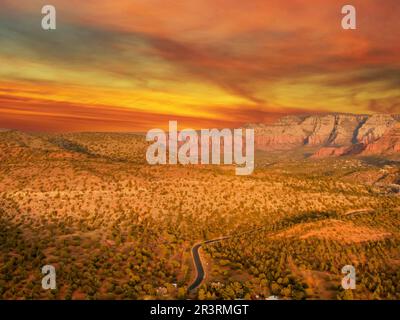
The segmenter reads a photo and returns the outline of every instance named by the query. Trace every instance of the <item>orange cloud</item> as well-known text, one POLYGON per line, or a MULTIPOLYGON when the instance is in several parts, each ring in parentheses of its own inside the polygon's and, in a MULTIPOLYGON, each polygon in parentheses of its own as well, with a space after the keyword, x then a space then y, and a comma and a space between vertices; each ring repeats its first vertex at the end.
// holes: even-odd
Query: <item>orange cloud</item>
POLYGON ((278 114, 300 112, 399 112, 400 54, 400 23, 398 19, 400 4, 399 0, 355 0, 351 2, 357 9, 358 29, 353 31, 342 30, 340 24, 342 2, 337 0, 240 1, 236 0, 171 1, 151 0, 85 0, 53 0, 59 17, 57 30, 48 33, 40 29, 40 9, 43 4, 41 0, 1 0, 3 11, 0 14, 0 56, 1 70, 0 101, 2 126, 51 130, 103 130, 132 131, 163 125, 164 120, 180 118, 195 127, 215 122, 227 126, 248 122, 267 121, 278 114))

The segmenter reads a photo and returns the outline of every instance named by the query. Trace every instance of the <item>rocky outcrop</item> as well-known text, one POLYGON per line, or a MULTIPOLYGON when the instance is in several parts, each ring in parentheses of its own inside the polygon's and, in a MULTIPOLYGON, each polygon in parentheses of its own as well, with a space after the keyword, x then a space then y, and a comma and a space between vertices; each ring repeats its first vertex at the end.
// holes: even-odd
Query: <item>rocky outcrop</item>
POLYGON ((371 143, 367 144, 365 150, 361 153, 364 155, 391 155, 395 154, 400 153, 400 123, 396 123, 396 125, 392 128, 382 135, 382 137, 371 143))
POLYGON ((334 115, 328 115, 324 116, 311 116, 307 118, 303 121, 302 126, 308 134, 307 138, 305 140, 305 144, 311 145, 311 146, 324 144, 328 142, 330 138, 331 134, 335 127, 336 119, 334 115))
POLYGON ((365 122, 359 129, 357 135, 357 141, 361 143, 368 144, 375 141, 381 137, 392 127, 398 122, 394 116, 386 114, 376 114, 369 117, 365 122))
POLYGON ((274 124, 270 125, 253 125, 250 127, 254 128, 255 134, 255 145, 257 149, 262 150, 283 150, 290 149, 304 145, 304 140, 306 136, 299 125, 302 121, 302 119, 298 117, 292 116, 288 116, 280 119, 274 124))
POLYGON ((314 158, 322 158, 336 156, 353 155, 357 155, 361 153, 365 149, 365 145, 361 144, 354 144, 350 146, 336 147, 322 147, 315 152, 311 157, 314 158))
POLYGON ((312 158, 318 158, 334 156, 340 156, 344 155, 349 152, 349 147, 322 147, 316 152, 312 155, 312 158))
POLYGON ((256 149, 267 151, 285 150, 289 150, 306 146, 319 148, 312 157, 339 156, 353 154, 368 154, 394 152, 398 152, 398 125, 400 121, 400 115, 379 114, 371 115, 337 114, 326 114, 322 115, 298 116, 287 116, 280 119, 272 125, 258 124, 254 124, 246 126, 255 129, 255 145, 256 149), (382 150, 379 150, 379 144, 382 144, 382 150))

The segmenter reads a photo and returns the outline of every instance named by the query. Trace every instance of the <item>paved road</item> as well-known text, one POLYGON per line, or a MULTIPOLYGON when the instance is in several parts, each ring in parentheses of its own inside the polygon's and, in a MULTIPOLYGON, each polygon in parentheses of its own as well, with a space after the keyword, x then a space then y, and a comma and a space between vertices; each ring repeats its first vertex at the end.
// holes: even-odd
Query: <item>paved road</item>
MULTIPOLYGON (((237 234, 236 235, 226 236, 218 238, 197 243, 193 246, 191 250, 192 254, 193 262, 196 269, 196 278, 188 288, 188 291, 191 291, 197 288, 201 283, 204 280, 205 274, 204 268, 200 257, 199 250, 202 245, 206 244, 220 241, 228 239, 234 237, 254 232, 259 231, 263 229, 263 227, 257 227, 257 228, 237 234)), ((343 216, 367 212, 371 211, 370 207, 361 209, 350 210, 343 214, 343 216)))
POLYGON ((203 280, 205 275, 201 260, 199 253, 199 250, 201 246, 201 243, 197 243, 199 244, 194 245, 191 250, 192 252, 192 256, 197 275, 195 279, 191 285, 189 286, 188 291, 192 291, 193 290, 199 286, 203 280))
POLYGON ((192 254, 193 262, 196 269, 196 277, 192 284, 188 287, 188 291, 191 291, 195 289, 200 285, 203 280, 205 276, 205 272, 204 269, 199 252, 200 247, 204 244, 221 241, 229 238, 232 236, 225 236, 227 237, 222 237, 214 239, 201 242, 194 245, 191 250, 192 254))
POLYGON ((220 237, 215 239, 208 240, 201 242, 197 243, 193 246, 191 250, 192 254, 193 262, 196 269, 196 277, 192 284, 188 287, 188 291, 191 291, 195 289, 200 285, 203 280, 205 276, 205 272, 204 269, 199 252, 199 250, 202 245, 220 241, 239 236, 257 231, 258 231, 264 228, 262 227, 257 227, 257 228, 237 234, 233 235, 220 237))

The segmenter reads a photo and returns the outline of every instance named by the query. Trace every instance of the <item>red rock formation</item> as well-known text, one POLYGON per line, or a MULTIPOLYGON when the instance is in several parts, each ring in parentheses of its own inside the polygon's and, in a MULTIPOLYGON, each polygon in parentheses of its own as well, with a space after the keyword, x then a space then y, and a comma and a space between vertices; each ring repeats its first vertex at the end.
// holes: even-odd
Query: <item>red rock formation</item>
POLYGON ((321 148, 316 152, 312 155, 312 158, 322 158, 334 156, 355 155, 357 155, 361 153, 365 149, 365 145, 363 144, 355 144, 350 146, 336 147, 323 147, 321 148))
POLYGON ((400 123, 397 123, 393 128, 389 130, 379 139, 372 143, 368 144, 365 149, 362 153, 364 155, 392 155, 400 152, 400 123))
POLYGON ((333 156, 341 156, 347 153, 348 152, 350 147, 322 147, 316 152, 312 155, 312 158, 321 158, 333 156))
POLYGON ((375 114, 367 118, 365 122, 359 129, 357 135, 357 141, 361 143, 368 144, 375 141, 381 137, 391 128, 397 123, 396 119, 392 115, 384 114, 375 114))
POLYGON ((248 128, 254 128, 255 132, 255 148, 259 150, 269 151, 278 150, 289 150, 306 146, 322 147, 314 155, 314 157, 339 156, 353 154, 366 154, 398 152, 398 145, 395 131, 390 130, 400 122, 400 115, 377 114, 369 116, 365 115, 341 114, 325 114, 327 115, 295 116, 289 116, 281 118, 275 123, 271 125, 261 124, 256 124, 245 126, 248 128), (381 147, 377 144, 382 143, 381 147))

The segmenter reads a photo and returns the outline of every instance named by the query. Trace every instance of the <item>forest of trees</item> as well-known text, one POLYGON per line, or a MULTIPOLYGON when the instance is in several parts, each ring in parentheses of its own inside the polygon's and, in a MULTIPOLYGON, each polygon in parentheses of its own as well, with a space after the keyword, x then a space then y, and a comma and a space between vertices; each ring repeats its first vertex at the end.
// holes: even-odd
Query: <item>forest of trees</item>
POLYGON ((374 173, 382 169, 357 159, 313 162, 292 162, 258 167, 252 176, 240 177, 222 167, 152 167, 142 164, 138 156, 130 156, 125 147, 135 142, 135 150, 145 146, 137 136, 97 134, 73 134, 48 137, 44 135, 28 136, 10 132, 0 143, 11 155, 0 162, 0 299, 188 299, 264 299, 274 294, 282 299, 400 299, 400 281, 400 197, 378 186, 354 179, 356 174, 374 173), (195 275, 190 249, 196 242, 231 235, 229 239, 202 246, 202 257, 208 269, 206 280, 193 292, 186 291, 195 275), (43 290, 41 286, 41 266, 53 264, 57 273, 57 290, 43 290), (341 267, 351 264, 357 269, 357 290, 343 290, 341 267), (354 214, 345 214, 356 209, 354 214))

